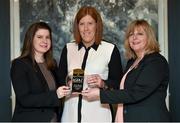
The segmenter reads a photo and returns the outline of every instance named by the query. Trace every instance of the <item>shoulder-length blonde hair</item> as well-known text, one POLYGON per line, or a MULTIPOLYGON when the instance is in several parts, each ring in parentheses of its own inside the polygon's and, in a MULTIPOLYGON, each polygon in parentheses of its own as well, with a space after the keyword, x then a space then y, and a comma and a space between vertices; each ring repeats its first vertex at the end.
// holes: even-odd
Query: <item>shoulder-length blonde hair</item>
POLYGON ((127 28, 125 36, 125 40, 124 44, 125 50, 125 57, 128 59, 135 58, 137 57, 135 53, 131 48, 129 44, 129 38, 130 34, 134 32, 135 28, 136 29, 142 28, 145 32, 147 36, 147 43, 145 49, 145 55, 148 54, 155 52, 160 52, 159 45, 159 44, 156 39, 155 34, 153 29, 146 20, 136 20, 132 22, 131 22, 127 28))
POLYGON ((76 15, 75 17, 73 30, 74 32, 74 38, 76 42, 76 43, 80 43, 82 40, 82 36, 81 38, 78 26, 79 22, 84 16, 89 15, 95 20, 96 24, 96 29, 95 38, 95 42, 96 44, 100 44, 100 43, 102 39, 103 30, 103 26, 102 19, 100 15, 94 7, 86 6, 85 6, 81 8, 80 9, 76 15))

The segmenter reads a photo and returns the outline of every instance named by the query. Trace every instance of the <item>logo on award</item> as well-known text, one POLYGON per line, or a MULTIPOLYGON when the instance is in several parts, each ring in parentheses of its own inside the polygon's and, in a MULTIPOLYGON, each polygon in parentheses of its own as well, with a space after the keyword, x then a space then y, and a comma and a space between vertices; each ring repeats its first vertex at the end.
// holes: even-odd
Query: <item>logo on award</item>
POLYGON ((81 92, 83 89, 84 73, 84 70, 80 69, 75 69, 73 70, 72 85, 72 92, 81 92))

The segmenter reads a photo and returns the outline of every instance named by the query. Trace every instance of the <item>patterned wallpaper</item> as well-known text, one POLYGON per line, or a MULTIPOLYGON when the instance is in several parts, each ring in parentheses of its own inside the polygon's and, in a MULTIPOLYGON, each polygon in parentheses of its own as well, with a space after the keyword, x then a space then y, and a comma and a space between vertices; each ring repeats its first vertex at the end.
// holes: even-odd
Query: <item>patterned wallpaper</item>
POLYGON ((60 56, 62 49, 66 43, 73 40, 72 29, 73 20, 75 15, 81 6, 87 6, 87 5, 95 7, 100 13, 102 17, 104 26, 103 38, 108 41, 116 44, 121 54, 123 66, 125 65, 123 42, 124 40, 124 35, 127 24, 131 21, 135 19, 146 19, 153 26, 157 34, 158 26, 158 0, 19 0, 20 15, 20 19, 21 45, 23 37, 24 39, 24 34, 28 26, 33 22, 40 21, 44 21, 48 23, 51 27, 53 32, 53 40, 54 56, 57 61, 59 61, 60 56))

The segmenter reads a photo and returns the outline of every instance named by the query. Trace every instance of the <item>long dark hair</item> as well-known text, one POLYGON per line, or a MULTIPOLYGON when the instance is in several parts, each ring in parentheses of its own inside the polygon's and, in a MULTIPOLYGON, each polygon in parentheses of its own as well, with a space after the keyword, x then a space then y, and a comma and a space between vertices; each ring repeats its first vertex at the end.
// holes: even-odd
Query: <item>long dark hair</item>
POLYGON ((21 54, 19 58, 23 58, 28 56, 29 57, 31 58, 34 65, 35 65, 35 60, 34 56, 35 52, 34 51, 33 40, 36 33, 39 29, 46 29, 48 30, 50 35, 51 45, 50 49, 44 54, 45 62, 47 66, 48 69, 53 69, 55 66, 55 61, 53 59, 52 40, 52 36, 51 31, 52 33, 51 29, 47 23, 43 22, 38 22, 34 23, 31 25, 30 26, 27 30, 25 35, 24 42, 21 54))

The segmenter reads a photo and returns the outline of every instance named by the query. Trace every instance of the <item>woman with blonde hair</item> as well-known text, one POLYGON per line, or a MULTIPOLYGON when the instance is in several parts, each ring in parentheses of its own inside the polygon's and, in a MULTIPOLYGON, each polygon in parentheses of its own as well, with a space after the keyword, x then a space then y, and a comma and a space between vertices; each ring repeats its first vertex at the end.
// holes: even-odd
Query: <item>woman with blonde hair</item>
POLYGON ((105 103, 118 104, 116 116, 116 122, 162 122, 166 122, 170 121, 169 113, 167 109, 165 100, 167 95, 167 89, 169 81, 169 71, 168 64, 165 58, 160 54, 159 45, 156 40, 155 35, 152 28, 147 21, 143 20, 136 20, 131 22, 127 29, 125 37, 125 53, 128 60, 124 76, 122 77, 119 90, 110 90, 94 89, 90 89, 83 91, 83 95, 90 100, 96 99, 100 98, 101 103, 105 103))

